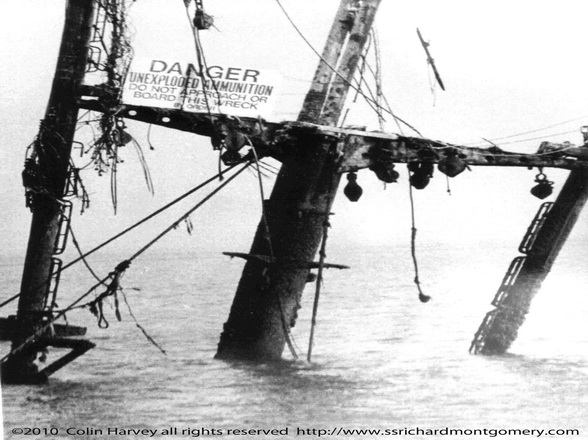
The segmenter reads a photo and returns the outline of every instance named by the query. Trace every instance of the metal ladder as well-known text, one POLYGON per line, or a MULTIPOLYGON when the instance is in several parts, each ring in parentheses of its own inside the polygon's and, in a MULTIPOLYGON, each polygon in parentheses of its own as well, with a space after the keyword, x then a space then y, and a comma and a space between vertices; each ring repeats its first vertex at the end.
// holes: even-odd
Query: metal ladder
POLYGON ((50 312, 54 308, 60 280, 61 269, 63 264, 62 260, 58 256, 64 252, 66 247, 69 234, 73 205, 71 201, 64 199, 67 197, 72 197, 75 195, 71 183, 71 178, 68 182, 66 191, 63 200, 59 201, 61 211, 58 228, 58 232, 55 241, 54 249, 51 260, 50 273, 50 277, 48 281, 48 286, 47 295, 45 301, 45 311, 50 312))
POLYGON ((508 307, 504 304, 511 292, 512 287, 515 283, 522 267, 529 253, 532 249, 538 234, 545 221, 546 218, 553 205, 553 202, 545 202, 540 207, 529 227, 519 246, 518 251, 526 255, 515 257, 512 261, 491 304, 496 308, 487 313, 474 337, 469 350, 473 354, 478 354, 483 350, 487 336, 493 324, 497 314, 508 307))

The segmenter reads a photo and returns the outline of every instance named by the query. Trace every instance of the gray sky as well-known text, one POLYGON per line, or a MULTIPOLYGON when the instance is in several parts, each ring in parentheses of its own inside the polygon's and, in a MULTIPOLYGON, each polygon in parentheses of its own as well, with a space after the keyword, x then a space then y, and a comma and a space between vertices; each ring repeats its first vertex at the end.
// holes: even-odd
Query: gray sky
MULTIPOLYGON (((545 140, 581 143, 580 126, 588 123, 587 109, 585 20, 588 15, 588 2, 579 0, 474 2, 463 0, 383 0, 377 19, 382 58, 384 93, 395 111, 430 138, 459 143, 481 142, 481 137, 494 139, 574 120, 543 131, 496 142, 505 150, 534 152, 542 139, 523 142, 519 140, 544 136, 545 140), (415 33, 417 25, 427 40, 447 89, 432 95, 425 56, 415 33), (577 130, 557 137, 549 135, 577 130)), ((33 140, 45 111, 62 29, 64 1, 50 0, 0 1, 1 67, 0 72, 2 131, 0 135, 2 225, 0 235, 5 251, 23 259, 31 214, 25 208, 21 176, 25 147, 33 140)), ((498 246, 512 246, 513 254, 540 202, 529 194, 537 170, 476 168, 451 180, 452 196, 447 196, 445 176, 438 172, 428 188, 415 194, 420 245, 473 246, 482 241, 498 246)), ((129 123, 129 130, 143 146, 155 183, 156 197, 146 191, 136 153, 130 149, 122 154, 125 161, 119 168, 119 214, 114 218, 110 201, 109 178, 90 171, 84 175, 92 203, 90 210, 74 219, 73 227, 86 250, 215 173, 217 158, 206 139, 153 126, 151 136, 156 151, 148 151, 145 124, 129 123)), ((215 17, 218 30, 207 31, 202 40, 209 64, 230 64, 277 70, 282 74, 281 99, 272 120, 295 120, 317 63, 316 56, 290 26, 274 0, 204 0, 205 8, 215 17)), ((366 170, 358 175, 365 194, 359 203, 351 204, 341 195, 336 203, 330 245, 353 251, 361 241, 372 245, 407 246, 411 235, 406 171, 399 183, 385 186, 366 170)), ((255 176, 246 173, 191 219, 196 227, 193 237, 177 230, 161 246, 206 247, 216 250, 247 251, 261 211, 255 176)), ((193 43, 181 0, 139 0, 132 6, 135 55, 194 60, 193 43)), ((281 0, 295 22, 320 53, 338 0, 281 0)), ((158 221, 119 246, 132 252, 167 225, 172 217, 158 221)), ((349 121, 377 130, 377 119, 371 110, 362 104, 352 107, 349 121)), ((587 241, 585 212, 572 239, 587 241)), ((548 175, 560 188, 567 172, 549 170, 548 175)), ((389 119, 386 129, 397 133, 396 125, 389 119)), ((273 180, 266 180, 267 194, 273 180)))

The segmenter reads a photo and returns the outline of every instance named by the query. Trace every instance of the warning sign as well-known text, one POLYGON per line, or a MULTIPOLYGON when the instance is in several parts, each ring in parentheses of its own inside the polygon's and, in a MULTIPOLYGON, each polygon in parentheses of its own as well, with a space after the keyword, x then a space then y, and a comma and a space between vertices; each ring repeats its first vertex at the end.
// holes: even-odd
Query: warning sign
POLYGON ((171 109, 179 109, 190 112, 203 113, 220 113, 238 116, 269 118, 276 100, 281 76, 275 71, 231 66, 210 65, 206 71, 201 71, 196 63, 182 62, 166 59, 134 59, 125 81, 123 89, 123 104, 171 109))

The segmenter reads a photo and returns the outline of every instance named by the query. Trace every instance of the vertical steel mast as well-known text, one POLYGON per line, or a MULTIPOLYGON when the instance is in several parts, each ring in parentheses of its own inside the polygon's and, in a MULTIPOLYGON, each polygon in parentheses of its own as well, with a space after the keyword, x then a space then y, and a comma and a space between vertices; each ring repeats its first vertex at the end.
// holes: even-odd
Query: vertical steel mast
MULTIPOLYGON (((294 146, 292 154, 285 158, 270 198, 265 201, 267 224, 262 220, 259 225, 234 300, 228 320, 224 326, 216 357, 222 359, 244 359, 260 361, 280 359, 291 327, 295 324, 296 316, 303 290, 308 278, 310 267, 319 246, 341 176, 337 169, 341 151, 338 142, 331 137, 318 134, 301 134, 294 146)), ((342 0, 336 15, 311 86, 298 120, 335 127, 338 123, 353 76, 372 25, 380 0, 357 1, 353 0, 342 0)))
POLYGON ((6 359, 2 366, 2 381, 9 383, 30 383, 44 380, 47 374, 40 374, 36 361, 43 347, 33 343, 21 348, 23 343, 40 330, 49 317, 50 309, 49 289, 53 270, 52 259, 58 242, 64 207, 62 200, 67 188, 70 169, 70 155, 79 109, 78 100, 88 58, 88 49, 94 12, 94 0, 67 0, 64 29, 53 84, 47 108, 33 152, 35 160, 28 165, 33 166, 37 184, 34 191, 27 198, 33 214, 21 285, 16 322, 16 331, 12 339, 12 350, 20 349, 6 359))

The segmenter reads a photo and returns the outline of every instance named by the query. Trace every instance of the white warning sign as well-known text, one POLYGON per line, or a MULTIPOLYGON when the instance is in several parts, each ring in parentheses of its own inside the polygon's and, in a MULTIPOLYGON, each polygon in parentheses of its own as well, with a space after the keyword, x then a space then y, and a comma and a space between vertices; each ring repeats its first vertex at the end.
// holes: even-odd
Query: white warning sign
POLYGON ((125 80, 123 91, 123 104, 171 109, 179 109, 190 112, 205 113, 220 113, 238 116, 270 118, 277 96, 277 89, 281 81, 279 73, 275 71, 241 67, 213 65, 205 71, 201 71, 197 64, 166 59, 134 59, 125 80))

